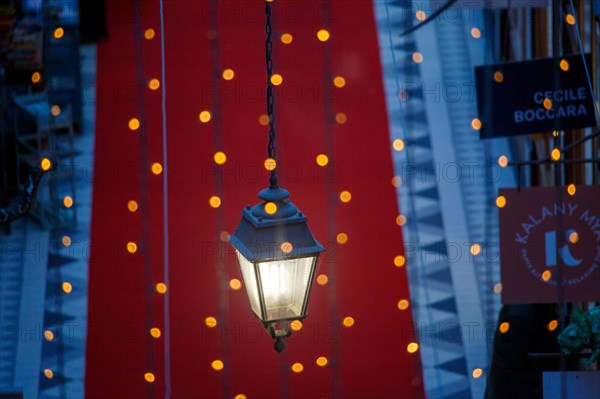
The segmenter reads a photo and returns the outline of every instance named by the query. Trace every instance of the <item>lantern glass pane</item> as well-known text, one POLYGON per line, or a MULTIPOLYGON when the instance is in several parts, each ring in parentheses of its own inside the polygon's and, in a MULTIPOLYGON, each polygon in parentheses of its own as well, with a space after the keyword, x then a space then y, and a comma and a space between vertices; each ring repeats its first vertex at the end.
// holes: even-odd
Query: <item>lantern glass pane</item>
POLYGON ((258 292, 257 281, 255 271, 254 264, 247 260, 240 252, 236 250, 240 266, 240 268, 244 282, 249 299, 251 307, 255 314, 262 318, 261 310, 258 292))
POLYGON ((281 260, 259 263, 259 270, 260 280, 264 297, 266 312, 267 313, 265 321, 272 320, 277 320, 302 316, 305 299, 310 286, 312 271, 315 261, 315 257, 307 257, 288 260, 281 260))

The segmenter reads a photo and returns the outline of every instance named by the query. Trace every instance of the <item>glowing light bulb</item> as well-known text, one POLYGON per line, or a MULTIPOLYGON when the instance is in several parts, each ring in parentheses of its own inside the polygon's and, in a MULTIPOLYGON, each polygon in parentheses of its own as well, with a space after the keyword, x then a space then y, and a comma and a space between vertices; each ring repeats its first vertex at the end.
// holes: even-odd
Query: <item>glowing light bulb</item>
POLYGON ((221 199, 217 196, 211 196, 209 200, 209 205, 213 208, 219 208, 221 204, 221 199))
POLYGON ((136 243, 134 242, 128 242, 126 246, 127 251, 132 254, 136 253, 138 249, 138 247, 136 243))
POLYGON ((504 155, 503 155, 498 158, 498 164, 503 168, 507 166, 508 166, 508 158, 504 155))
POLYGON ((62 285, 62 289, 66 294, 70 294, 71 293, 73 288, 72 285, 68 282, 63 282, 62 285))
POLYGON ((400 139, 395 139, 397 140, 394 140, 392 145, 394 149, 394 150, 399 152, 403 150, 405 146, 404 141, 400 139))
POLYGON ((61 27, 57 27, 54 31, 54 38, 58 39, 62 39, 60 38, 64 37, 64 33, 65 33, 63 28, 61 27))
POLYGON ((144 374, 144 378, 146 382, 150 383, 154 383, 155 381, 155 375, 153 373, 149 372, 148 372, 144 374))
POLYGON ((301 330, 303 326, 302 322, 298 320, 295 320, 290 323, 290 326, 293 331, 299 331, 301 330))
POLYGON ((155 287, 156 291, 160 294, 163 294, 167 292, 167 288, 166 284, 162 283, 157 283, 155 287))
POLYGON ((277 206, 275 203, 271 202, 268 202, 264 205, 264 209, 267 214, 272 215, 276 213, 277 211, 277 206))
POLYGON ((504 80, 504 76, 502 72, 500 71, 496 71, 493 76, 496 83, 502 83, 504 80))
POLYGON ((267 171, 271 171, 275 169, 277 164, 275 159, 271 158, 267 158, 264 163, 264 166, 267 171))
POLYGON ((162 165, 160 163, 156 162, 151 165, 151 170, 154 175, 159 175, 162 173, 163 169, 162 165))
POLYGON ((340 76, 336 76, 333 80, 334 86, 338 88, 343 88, 346 84, 346 79, 340 76))
POLYGON ((396 224, 399 226, 404 226, 406 224, 407 220, 406 216, 401 214, 396 217, 396 224))
POLYGON ((418 343, 412 342, 407 345, 407 352, 412 354, 413 353, 417 352, 419 348, 419 345, 417 344, 418 343))
POLYGON ((64 207, 68 209, 72 207, 74 205, 74 201, 72 197, 67 195, 67 196, 64 197, 63 202, 64 207))
POLYGON ((350 202, 352 198, 352 194, 348 191, 342 191, 340 194, 340 201, 344 203, 346 203, 350 202))
POLYGON ((128 126, 130 130, 135 131, 139 129, 141 124, 140 123, 139 119, 135 118, 133 118, 128 122, 128 126))
POLYGON ((150 80, 148 84, 149 89, 154 91, 159 89, 160 87, 160 82, 158 79, 154 78, 150 80))
POLYGON ((260 272, 262 277, 263 289, 265 297, 272 301, 276 301, 281 298, 288 296, 290 287, 286 283, 289 279, 289 267, 286 267, 285 261, 273 261, 261 264, 260 272))
POLYGON ((574 244, 578 243, 579 239, 579 234, 576 232, 574 231, 570 233, 568 238, 570 243, 574 244))
POLYGON ((316 159, 317 164, 322 167, 326 166, 328 164, 329 160, 328 156, 324 154, 319 154, 316 159))
POLYGON ((397 304, 398 309, 403 311, 404 310, 408 309, 408 308, 410 304, 408 300, 404 299, 401 299, 397 304))
POLYGON ((552 277, 552 273, 548 270, 545 270, 542 274, 541 276, 543 281, 546 282, 550 281, 552 277))
POLYGON ((330 32, 324 29, 322 29, 317 32, 317 37, 319 41, 324 42, 328 41, 330 37, 330 32))
POLYGON ((221 371, 224 367, 224 363, 220 360, 215 360, 211 363, 211 367, 216 371, 221 371))
POLYGON ((242 284, 240 280, 235 278, 230 280, 229 285, 232 290, 240 290, 242 286, 242 284))
POLYGON ((155 327, 150 329, 150 334, 153 338, 157 339, 161 337, 161 330, 158 328, 155 327))
POLYGON ((300 363, 294 363, 291 368, 294 373, 300 373, 304 370, 304 366, 300 363))
POLYGON ((480 254, 481 252, 481 245, 477 243, 474 243, 470 248, 470 253, 474 256, 476 256, 480 254))
POLYGON ((570 25, 575 25, 576 22, 574 16, 572 14, 568 13, 567 15, 566 13, 565 19, 566 23, 570 25))
POLYGON ((413 63, 414 62, 418 64, 423 62, 423 55, 419 52, 414 52, 412 56, 413 63))
POLYGON ((231 69, 228 68, 223 71, 222 76, 224 80, 228 81, 232 80, 235 76, 235 72, 231 69))
POLYGON ((338 124, 345 124, 347 121, 347 115, 344 113, 338 113, 335 115, 335 119, 338 124))
POLYGON ((212 317, 206 317, 205 320, 205 325, 210 328, 213 328, 217 326, 217 322, 216 318, 212 317))
POLYGON ((44 172, 50 170, 52 166, 52 162, 47 158, 43 158, 40 163, 40 166, 44 172))
POLYGON ((348 239, 348 235, 345 233, 339 233, 336 238, 337 243, 338 243, 342 245, 347 243, 348 239))
POLYGON ((133 213, 135 213, 138 209, 139 207, 137 202, 133 200, 130 200, 127 205, 129 211, 133 213))
POLYGON ((503 208, 505 207, 507 202, 505 197, 503 196, 498 196, 496 200, 496 204, 498 207, 499 208, 503 208))
POLYGON ((226 163, 227 157, 225 153, 221 151, 214 153, 214 162, 218 165, 222 165, 226 163))
POLYGON ((150 28, 145 30, 144 35, 145 39, 150 40, 152 40, 155 36, 155 30, 150 28))
POLYGON ((269 123, 269 119, 268 115, 264 114, 263 114, 259 116, 259 124, 263 126, 267 126, 269 123))
POLYGON ((276 86, 278 86, 282 84, 283 83, 283 79, 282 75, 278 74, 273 74, 270 79, 271 83, 276 86))
POLYGON ((401 267, 405 265, 406 261, 405 257, 400 255, 394 258, 394 263, 396 267, 401 267))
POLYGON ((200 112, 199 117, 200 122, 204 123, 208 123, 211 119, 211 117, 212 117, 210 112, 206 110, 204 110, 200 112))
POLYGON ((280 39, 282 43, 287 44, 288 44, 292 43, 293 39, 293 37, 292 35, 288 33, 283 33, 285 34, 282 34, 280 39))

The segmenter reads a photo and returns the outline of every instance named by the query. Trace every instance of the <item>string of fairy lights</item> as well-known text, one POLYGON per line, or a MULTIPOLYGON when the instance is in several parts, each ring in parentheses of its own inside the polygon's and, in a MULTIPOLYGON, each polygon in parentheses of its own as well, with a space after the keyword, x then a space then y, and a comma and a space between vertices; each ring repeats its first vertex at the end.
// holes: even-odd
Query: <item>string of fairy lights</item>
MULTIPOLYGON (((148 78, 144 72, 144 40, 151 42, 156 38, 156 32, 154 28, 142 28, 143 17, 140 0, 136 0, 133 4, 134 18, 134 31, 136 75, 136 116, 130 119, 127 126, 130 131, 138 133, 139 143, 139 199, 127 199, 127 209, 132 215, 139 214, 140 226, 140 241, 132 240, 128 241, 125 246, 128 253, 132 255, 141 252, 143 267, 145 321, 144 336, 146 358, 145 360, 146 368, 143 377, 147 384, 147 397, 155 397, 154 383, 157 377, 155 359, 156 345, 160 345, 162 337, 165 348, 168 347, 168 320, 163 319, 163 327, 159 326, 158 320, 154 314, 154 304, 167 295, 168 285, 165 280, 161 281, 156 279, 151 254, 149 204, 151 194, 149 190, 149 181, 152 176, 166 178, 166 168, 159 162, 151 162, 149 156, 149 149, 148 124, 146 111, 145 98, 148 93, 158 93, 159 88, 163 87, 162 98, 165 99, 164 64, 160 66, 163 71, 162 80, 156 77, 148 78)), ((167 349, 165 349, 165 398, 169 393, 169 373, 167 349)), ((161 28, 161 38, 165 34, 161 28)), ((163 202, 167 200, 163 194, 163 202)), ((162 311, 166 313, 166 305, 162 311)), ((166 164, 166 157, 162 162, 166 164)), ((164 229, 169 228, 166 223, 164 229)))
MULTIPOLYGON (((217 248, 214 266, 216 270, 218 293, 218 301, 217 320, 226 326, 229 309, 229 289, 236 290, 241 289, 241 282, 235 278, 229 282, 227 278, 226 263, 226 255, 227 235, 225 227, 225 212, 224 207, 215 208, 216 218, 215 232, 214 236, 217 248)), ((221 90, 216 90, 213 95, 212 110, 213 116, 212 123, 215 152, 213 158, 214 186, 215 194, 219 199, 224 197, 224 186, 222 165, 226 164, 227 158, 224 151, 223 121, 223 111, 221 90)), ((233 79, 236 73, 231 69, 223 69, 220 51, 220 41, 218 0, 211 0, 210 5, 209 29, 206 36, 210 43, 210 57, 212 82, 221 82, 225 84, 233 79)), ((223 366, 230 364, 229 349, 229 337, 220 337, 220 358, 212 363, 213 369, 217 369, 222 366, 221 379, 222 393, 223 397, 230 397, 231 383, 231 368, 223 366)))
MULTIPOLYGON (((324 122, 325 151, 329 156, 329 162, 325 167, 326 202, 328 223, 327 242, 340 247, 348 243, 348 234, 339 231, 339 224, 337 216, 337 207, 342 203, 336 189, 335 162, 335 140, 334 132, 336 123, 341 127, 346 123, 348 117, 343 113, 337 114, 333 108, 334 100, 334 90, 341 91, 346 84, 345 77, 333 74, 332 58, 333 54, 331 40, 324 40, 322 45, 324 94, 323 103, 325 117, 324 122)), ((337 260, 326 256, 327 264, 328 280, 328 291, 329 319, 338 325, 340 321, 339 310, 339 296, 338 285, 339 277, 337 260)), ((340 366, 340 339, 331 341, 331 359, 322 356, 316 359, 316 364, 322 367, 328 365, 332 370, 332 386, 333 398, 342 398, 342 382, 340 366)), ((326 0, 322 2, 321 23, 323 27, 321 38, 325 38, 324 32, 331 32, 331 9, 332 5, 330 1, 326 0)), ((335 254, 340 253, 340 248, 336 248, 335 254)), ((348 200, 352 197, 348 191, 348 200)))
MULTIPOLYGON (((56 354, 56 368, 46 364, 42 364, 42 375, 48 380, 58 379, 59 396, 66 397, 66 384, 68 380, 65 371, 65 338, 63 310, 65 302, 74 289, 72 282, 62 271, 63 265, 59 259, 54 265, 54 272, 49 266, 47 280, 53 282, 49 287, 51 294, 46 296, 45 310, 56 314, 56 320, 44 319, 45 327, 43 333, 44 340, 42 345, 50 345, 51 351, 56 354), (48 298, 54 298, 54 302, 48 302, 48 298)), ((77 215, 75 204, 77 192, 74 179, 72 178, 68 195, 63 196, 61 201, 52 206, 52 212, 56 211, 58 223, 52 230, 50 236, 51 243, 48 253, 49 257, 55 254, 60 260, 61 250, 69 249, 73 243, 71 236, 72 229, 77 225, 77 215)), ((57 26, 46 34, 45 39, 48 43, 46 51, 50 52, 55 51, 52 44, 66 38, 63 26, 57 26)), ((39 166, 43 174, 58 167, 49 158, 42 158, 39 166)), ((53 102, 54 98, 48 98, 51 102, 50 115, 55 118, 60 116, 62 112, 61 106, 53 102)), ((31 83, 35 85, 43 82, 43 77, 40 72, 36 71, 31 74, 31 83)), ((56 139, 50 139, 49 144, 51 154, 57 155, 57 146, 56 139)), ((56 201, 55 196, 61 187, 53 188, 51 182, 50 191, 50 201, 56 201)), ((72 168, 74 173, 75 165, 74 160, 71 156, 72 165, 60 165, 61 169, 72 168)), ((41 388, 44 383, 39 383, 41 388)), ((51 265, 50 259, 47 265, 51 265)))
MULTIPOLYGON (((136 112, 137 118, 129 121, 129 129, 138 131, 139 149, 139 200, 137 212, 140 216, 140 244, 143 267, 145 322, 145 332, 144 337, 147 372, 144 377, 150 383, 154 378, 155 362, 154 364, 155 354, 154 341, 160 337, 160 329, 156 327, 153 306, 154 291, 152 287, 153 277, 153 261, 150 250, 151 244, 149 232, 151 226, 149 212, 149 172, 148 168, 149 162, 148 133, 145 96, 150 86, 144 72, 144 58, 142 29, 142 13, 140 0, 136 0, 133 4, 134 20, 135 71, 136 81, 136 112)), ((154 384, 147 384, 146 388, 148 397, 155 397, 154 384)), ((133 254, 137 251, 135 242, 130 242, 127 246, 128 251, 133 254)), ((131 212, 132 201, 128 205, 131 212)))

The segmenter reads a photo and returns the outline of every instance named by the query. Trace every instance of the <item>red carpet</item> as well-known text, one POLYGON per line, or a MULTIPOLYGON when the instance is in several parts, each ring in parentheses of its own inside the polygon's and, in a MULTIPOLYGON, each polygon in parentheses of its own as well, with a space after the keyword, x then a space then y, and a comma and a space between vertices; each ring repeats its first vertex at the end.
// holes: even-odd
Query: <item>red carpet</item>
MULTIPOLYGON (((211 70, 210 15, 208 1, 165 1, 169 177, 170 315, 172 398, 232 398, 241 393, 249 399, 282 398, 333 398, 337 389, 341 397, 362 399, 423 397, 419 353, 409 354, 406 349, 413 329, 410 311, 399 311, 397 301, 408 297, 406 270, 394 266, 394 258, 403 253, 401 232, 395 221, 398 212, 392 179, 393 170, 373 8, 370 1, 333 1, 330 16, 332 76, 344 76, 347 86, 333 91, 332 112, 346 114, 347 122, 333 127, 335 180, 328 182, 314 158, 325 151, 326 121, 324 102, 323 45, 315 35, 323 26, 322 4, 316 1, 276 1, 275 32, 293 34, 292 44, 275 43, 275 71, 284 76, 284 83, 275 89, 280 184, 292 193, 291 200, 308 216, 311 230, 328 251, 321 260, 319 273, 328 274, 333 263, 337 268, 338 311, 340 319, 351 315, 356 323, 348 329, 330 318, 330 285, 314 286, 304 327, 291 338, 283 355, 277 354, 258 320, 252 315, 245 290, 226 289, 227 301, 220 301, 220 288, 233 278, 242 279, 232 248, 226 245, 226 281, 218 280, 219 222, 231 233, 239 222, 244 205, 258 203, 257 193, 269 183, 261 162, 266 158, 267 130, 257 120, 265 113, 264 80, 264 1, 220 1, 218 35, 221 67, 234 69, 235 79, 214 81, 211 70), (346 245, 335 244, 335 234, 328 239, 327 183, 332 183, 336 195, 345 189, 352 193, 352 201, 335 205, 336 230, 349 236, 346 245), (216 119, 200 124, 199 111, 214 109, 214 92, 221 92, 222 151, 228 156, 225 165, 214 164, 216 119), (208 199, 217 193, 214 168, 220 168, 223 195, 220 209, 210 208, 208 199), (205 317, 216 316, 225 308, 228 314, 214 329, 204 325, 205 317), (216 358, 224 361, 224 369, 216 372, 210 365, 216 358), (322 355, 330 360, 325 368, 314 363, 322 355), (293 363, 305 366, 300 374, 290 371, 293 363), (339 348, 339 359, 331 358, 335 348, 339 348), (334 379, 336 366, 341 378, 334 379)), ((149 162, 162 162, 161 91, 146 90, 143 128, 135 132, 128 130, 128 120, 139 116, 137 107, 133 2, 108 0, 107 10, 110 39, 99 46, 95 178, 89 296, 89 334, 87 351, 86 390, 87 398, 112 398, 163 397, 165 388, 163 296, 154 292, 154 284, 163 281, 163 221, 162 176, 153 175, 146 164, 149 235, 147 246, 141 245, 144 209, 128 212, 128 200, 140 200, 140 134, 147 134, 149 162), (145 282, 143 253, 152 254, 152 285, 145 282), (149 338, 148 327, 160 327, 163 337, 149 338), (140 243, 136 254, 127 253, 127 242, 140 243), (143 376, 153 371, 156 381, 150 385, 143 376), (148 299, 153 303, 151 315, 145 311, 148 299)), ((143 0, 141 29, 155 28, 157 37, 143 42, 145 78, 161 78, 159 1, 143 0)))

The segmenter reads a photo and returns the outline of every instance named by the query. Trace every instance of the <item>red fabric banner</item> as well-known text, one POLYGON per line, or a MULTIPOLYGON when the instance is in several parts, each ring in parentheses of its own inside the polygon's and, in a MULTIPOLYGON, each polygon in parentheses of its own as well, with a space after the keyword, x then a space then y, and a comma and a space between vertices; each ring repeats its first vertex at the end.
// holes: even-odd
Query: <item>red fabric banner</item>
MULTIPOLYGON (((332 1, 328 14, 320 1, 275 1, 274 70, 283 76, 283 84, 274 88, 280 185, 291 191, 291 199, 308 217, 312 233, 326 248, 317 273, 329 276, 327 285, 315 284, 302 330, 293 333, 283 354, 276 353, 260 322, 252 314, 245 291, 227 288, 229 279, 242 279, 232 246, 221 244, 220 224, 231 234, 239 222, 244 205, 258 203, 257 193, 269 183, 263 165, 267 152, 267 128, 258 122, 265 112, 264 1, 218 1, 217 29, 212 31, 209 1, 165 1, 166 82, 168 135, 170 372, 173 398, 221 398, 242 394, 249 398, 332 398, 337 391, 344 399, 423 397, 419 352, 407 353, 407 345, 414 341, 411 309, 399 310, 398 301, 409 298, 406 269, 395 265, 396 257, 404 255, 395 189, 392 185, 393 169, 373 4, 369 1, 332 1), (215 54, 211 40, 218 40, 220 66, 234 70, 233 80, 214 79, 210 60, 215 54), (324 44, 316 36, 328 17, 331 70, 324 71, 324 44), (333 153, 326 153, 326 120, 338 116, 332 127, 333 153), (328 155, 335 176, 327 175, 316 159, 319 153, 328 155), (221 187, 223 191, 218 210, 208 203, 221 187), (218 149, 226 154, 226 163, 216 166, 213 156, 218 149), (198 119, 201 110, 213 111, 213 119, 204 124, 198 119), (222 124, 221 149, 215 139, 215 124, 222 124), (331 86, 335 75, 346 79, 343 88, 331 86), (337 200, 340 191, 351 192, 350 202, 337 200), (279 40, 282 33, 292 34, 293 41, 286 45, 279 40), (346 233, 347 243, 336 243, 337 233, 346 233), (206 326, 206 317, 216 317, 217 327, 206 326), (224 369, 216 370, 211 366, 215 360, 223 361, 224 369), (352 316, 355 325, 345 327, 341 320, 352 316), (330 199, 335 202, 335 216, 327 212, 330 199), (214 113, 216 97, 221 99, 220 115, 214 113), (320 356, 329 359, 324 368, 315 362, 320 356), (326 115, 324 101, 329 101, 333 115, 326 115), (296 362, 304 366, 301 373, 291 371, 296 362), (326 84, 332 89, 332 99, 325 98, 326 84), (225 279, 218 276, 223 258, 225 279), (331 320, 332 309, 337 311, 338 319, 331 320), (328 295, 333 286, 338 295, 328 295)), ((163 397, 165 390, 163 296, 155 291, 155 284, 163 281, 163 176, 151 173, 149 165, 140 166, 140 134, 147 135, 149 163, 162 162, 161 90, 145 90, 145 119, 140 130, 130 131, 129 119, 139 117, 137 108, 133 2, 106 1, 110 39, 99 45, 93 218, 89 295, 89 327, 86 364, 86 397, 163 397), (146 173, 148 207, 132 213, 127 207, 130 200, 141 201, 140 173, 146 173), (148 224, 148 241, 133 254, 127 251, 127 242, 141 242, 144 217, 148 224), (152 273, 150 281, 145 276, 144 254, 150 254, 152 273), (148 337, 152 325, 163 331, 160 338, 148 337), (156 382, 147 383, 144 374, 152 371, 156 382)), ((142 3, 142 30, 155 29, 155 38, 143 40, 144 75, 148 80, 161 77, 159 1, 149 0, 142 3)))

